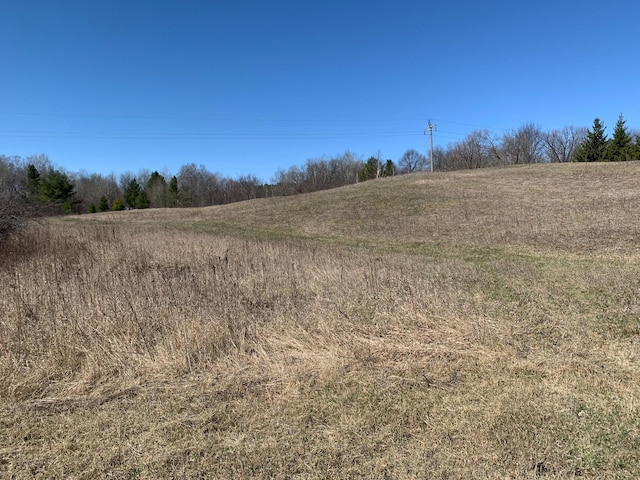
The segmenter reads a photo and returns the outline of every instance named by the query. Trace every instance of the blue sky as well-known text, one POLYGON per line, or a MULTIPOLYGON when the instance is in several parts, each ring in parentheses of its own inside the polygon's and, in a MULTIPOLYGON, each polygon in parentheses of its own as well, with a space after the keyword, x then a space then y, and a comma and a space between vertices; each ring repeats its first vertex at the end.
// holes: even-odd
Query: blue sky
POLYGON ((119 173, 144 169, 177 173, 181 165, 193 163, 230 177, 251 173, 268 182, 277 169, 301 164, 310 158, 338 155, 348 150, 365 158, 379 154, 396 162, 409 147, 427 153, 428 138, 423 131, 429 118, 438 125, 433 144, 443 146, 459 140, 474 129, 489 129, 499 133, 530 121, 547 130, 570 125, 590 127, 598 115, 611 132, 619 113, 623 113, 630 127, 640 126, 640 63, 637 37, 640 18, 640 1, 614 0, 607 2, 563 0, 528 2, 498 0, 476 1, 293 1, 1 0, 0 5, 0 154, 23 156, 46 154, 55 165, 71 172, 119 173))

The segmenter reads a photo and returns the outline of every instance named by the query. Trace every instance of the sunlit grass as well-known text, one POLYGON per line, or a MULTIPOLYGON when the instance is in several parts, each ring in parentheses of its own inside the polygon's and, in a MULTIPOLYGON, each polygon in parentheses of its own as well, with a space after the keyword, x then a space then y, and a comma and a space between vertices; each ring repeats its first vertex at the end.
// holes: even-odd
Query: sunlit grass
POLYGON ((640 470, 639 371, 640 265, 635 237, 640 224, 636 206, 637 164, 541 166, 384 179, 329 192, 202 209, 134 211, 51 219, 2 246, 0 277, 0 423, 0 472, 10 478, 563 478, 636 478, 640 470))

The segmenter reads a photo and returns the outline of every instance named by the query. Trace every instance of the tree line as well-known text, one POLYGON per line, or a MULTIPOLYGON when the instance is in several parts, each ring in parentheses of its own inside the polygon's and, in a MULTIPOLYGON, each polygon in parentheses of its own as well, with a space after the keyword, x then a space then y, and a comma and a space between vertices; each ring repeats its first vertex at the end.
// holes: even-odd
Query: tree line
MULTIPOLYGON (((268 184, 251 175, 229 178, 192 163, 183 165, 175 176, 165 172, 142 170, 136 174, 126 172, 118 176, 83 172, 72 174, 55 167, 44 154, 23 158, 0 155, 0 234, 13 228, 25 218, 36 214, 47 215, 63 213, 89 213, 129 209, 185 207, 199 207, 267 197, 293 195, 329 189, 382 177, 418 172, 430 169, 429 157, 410 148, 397 161, 382 158, 381 153, 365 159, 349 151, 339 155, 307 160, 304 164, 278 170, 268 184)), ((627 128, 625 118, 620 114, 610 139, 602 120, 596 118, 591 129, 571 126, 546 132, 532 122, 499 135, 487 130, 474 130, 462 140, 443 147, 436 147, 433 152, 433 171, 447 171, 509 165, 540 163, 611 161, 635 160, 640 158, 640 134, 627 128)))
POLYGON ((533 123, 524 124, 520 128, 506 132, 501 136, 487 130, 475 130, 460 141, 434 150, 434 170, 442 171, 522 164, 572 162, 617 161, 640 160, 640 132, 629 129, 622 114, 618 118, 611 139, 605 134, 606 127, 600 119, 596 118, 591 129, 580 127, 570 126, 546 132, 533 123))

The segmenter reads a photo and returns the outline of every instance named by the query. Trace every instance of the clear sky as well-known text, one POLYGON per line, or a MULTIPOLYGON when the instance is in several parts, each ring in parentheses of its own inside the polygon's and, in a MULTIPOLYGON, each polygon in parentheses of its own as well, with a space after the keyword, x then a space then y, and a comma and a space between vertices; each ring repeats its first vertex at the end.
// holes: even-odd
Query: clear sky
POLYGON ((640 126, 640 2, 633 0, 438 1, 174 0, 0 0, 0 154, 26 156, 45 153, 55 165, 71 172, 119 173, 147 169, 177 173, 181 165, 193 163, 230 177, 251 173, 268 182, 277 169, 304 163, 307 159, 340 154, 348 150, 365 158, 379 154, 396 162, 409 147, 427 153, 429 137, 423 134, 429 118, 437 125, 433 144, 445 146, 480 127, 500 133, 532 121, 545 130, 571 125, 590 127, 598 115, 611 132, 619 113, 623 113, 630 127, 640 126))

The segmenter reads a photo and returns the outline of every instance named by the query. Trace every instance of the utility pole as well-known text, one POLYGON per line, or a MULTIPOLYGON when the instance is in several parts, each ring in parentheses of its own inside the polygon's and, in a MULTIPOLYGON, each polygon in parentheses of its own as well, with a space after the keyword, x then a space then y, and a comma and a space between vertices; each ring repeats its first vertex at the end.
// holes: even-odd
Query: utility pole
POLYGON ((433 173, 433 130, 435 127, 437 131, 437 125, 432 124, 430 118, 428 121, 428 125, 424 130, 425 135, 427 130, 429 130, 430 144, 429 154, 430 164, 430 172, 433 173))

